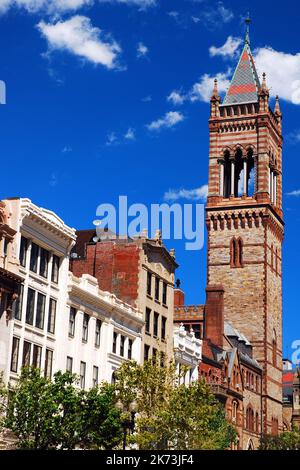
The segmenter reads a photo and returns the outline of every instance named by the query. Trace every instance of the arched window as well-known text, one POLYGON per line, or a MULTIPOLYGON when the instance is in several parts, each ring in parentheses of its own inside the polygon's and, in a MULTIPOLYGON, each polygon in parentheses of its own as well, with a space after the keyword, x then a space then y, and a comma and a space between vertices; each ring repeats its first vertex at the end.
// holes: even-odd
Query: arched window
POLYGON ((224 153, 224 183, 223 194, 225 198, 229 198, 229 197, 231 193, 231 167, 230 154, 228 150, 227 149, 224 153))
POLYGON ((254 412, 251 406, 248 406, 247 410, 246 411, 246 429, 249 431, 254 431, 254 412))
POLYGON ((276 332, 277 331, 273 330, 272 348, 272 360, 273 366, 277 367, 277 337, 276 332))
POLYGON ((243 242, 241 238, 236 239, 234 236, 231 240, 230 247, 230 261, 231 267, 243 267, 243 242))
POLYGON ((233 400, 232 405, 232 421, 236 423, 237 421, 237 416, 238 406, 238 402, 235 400, 233 400))
POLYGON ((254 450, 254 446, 252 440, 250 439, 248 443, 247 450, 254 450))
POLYGON ((259 415, 256 411, 256 417, 255 421, 256 427, 256 432, 259 433, 259 415))

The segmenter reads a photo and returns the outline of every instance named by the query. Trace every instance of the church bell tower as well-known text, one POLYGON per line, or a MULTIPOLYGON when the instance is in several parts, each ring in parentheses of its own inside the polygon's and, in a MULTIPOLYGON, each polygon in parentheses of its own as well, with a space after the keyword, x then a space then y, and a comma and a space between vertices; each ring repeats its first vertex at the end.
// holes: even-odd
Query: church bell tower
POLYGON ((264 433, 276 433, 282 429, 282 387, 281 383, 282 365, 282 243, 284 235, 282 213, 282 133, 281 126, 282 116, 277 96, 273 111, 269 105, 269 94, 265 74, 259 79, 250 47, 248 26, 245 41, 240 58, 224 100, 221 103, 216 80, 211 99, 211 110, 209 122, 210 141, 209 162, 209 185, 206 212, 206 221, 208 232, 208 263, 207 286, 221 284, 224 288, 224 319, 247 337, 253 346, 253 354, 263 369, 262 394, 262 417, 259 429, 264 433))

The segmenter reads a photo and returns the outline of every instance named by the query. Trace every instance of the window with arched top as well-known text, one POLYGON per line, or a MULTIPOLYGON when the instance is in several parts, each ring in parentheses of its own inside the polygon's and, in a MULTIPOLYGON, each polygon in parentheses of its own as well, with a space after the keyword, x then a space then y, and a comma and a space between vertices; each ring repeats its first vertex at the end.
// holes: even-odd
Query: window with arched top
POLYGON ((241 238, 236 239, 234 236, 231 240, 230 245, 230 261, 231 267, 243 267, 243 242, 241 238))
POLYGON ((246 412, 246 429, 249 431, 254 431, 254 412, 251 406, 248 406, 246 412))
POLYGON ((238 403, 236 400, 233 400, 232 403, 232 420, 233 422, 237 422, 238 403))

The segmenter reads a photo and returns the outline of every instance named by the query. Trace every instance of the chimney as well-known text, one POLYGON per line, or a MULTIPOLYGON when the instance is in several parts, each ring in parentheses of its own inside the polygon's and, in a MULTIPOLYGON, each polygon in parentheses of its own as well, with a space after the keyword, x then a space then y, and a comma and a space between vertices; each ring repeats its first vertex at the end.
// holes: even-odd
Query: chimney
POLYGON ((184 292, 180 287, 181 283, 179 279, 177 279, 176 284, 176 286, 174 290, 174 307, 177 307, 184 306, 185 298, 185 296, 184 292))
POLYGON ((205 314, 204 318, 205 324, 205 339, 209 340, 214 344, 220 347, 223 347, 224 323, 224 289, 222 285, 213 285, 211 286, 207 286, 206 291, 206 295, 205 314))

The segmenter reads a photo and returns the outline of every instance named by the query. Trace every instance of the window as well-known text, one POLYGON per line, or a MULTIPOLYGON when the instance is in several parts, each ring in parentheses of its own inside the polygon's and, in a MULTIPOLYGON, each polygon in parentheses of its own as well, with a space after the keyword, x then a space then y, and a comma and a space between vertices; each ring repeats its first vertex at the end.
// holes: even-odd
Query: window
POLYGON ((101 328, 101 324, 102 324, 100 320, 98 319, 96 320, 95 333, 95 346, 98 347, 100 346, 100 342, 101 328))
POLYGON ((53 355, 53 351, 48 349, 46 349, 45 362, 45 377, 51 378, 52 377, 52 373, 53 355))
POLYGON ((121 336, 120 343, 120 354, 123 358, 124 356, 124 350, 125 342, 125 338, 122 334, 121 336))
POLYGON ((57 301, 51 298, 50 299, 49 306, 48 319, 48 323, 47 330, 49 333, 54 334, 55 330, 56 311, 57 301))
POLYGON ((20 285, 20 289, 18 297, 16 300, 14 304, 14 318, 17 320, 21 321, 22 315, 23 296, 24 292, 24 286, 22 285, 20 285))
POLYGON ((155 279, 155 300, 158 301, 159 301, 160 289, 160 280, 157 276, 155 279))
POLYGON ((167 283, 165 282, 163 282, 163 288, 162 303, 165 305, 167 305, 167 283))
POLYGON ((22 235, 20 245, 20 249, 19 258, 21 266, 26 267, 27 253, 28 244, 28 240, 24 237, 22 235))
POLYGON ((44 325, 45 306, 46 298, 43 294, 39 293, 38 292, 37 302, 36 317, 35 326, 40 329, 43 329, 44 325))
POLYGON ((151 310, 148 308, 146 308, 145 321, 145 329, 146 333, 150 333, 150 329, 151 315, 151 310))
POLYGON ((52 282, 57 283, 58 283, 59 277, 59 273, 60 259, 58 256, 54 255, 53 254, 52 265, 52 269, 51 278, 52 282))
POLYGON ((158 335, 158 326, 159 314, 156 312, 154 312, 154 319, 153 330, 153 334, 156 338, 158 335))
POLYGON ((113 335, 113 343, 112 352, 116 354, 117 348, 117 336, 118 336, 116 332, 114 332, 113 335))
POLYGON ((153 348, 152 353, 152 362, 155 363, 156 363, 157 359, 157 349, 153 348))
POLYGON ((39 246, 34 243, 32 243, 31 248, 30 268, 30 270, 36 273, 37 271, 38 260, 39 250, 39 246))
POLYGON ((134 340, 130 339, 128 341, 128 359, 130 359, 131 361, 132 357, 132 353, 133 341, 134 340))
POLYGON ((149 345, 145 345, 144 348, 144 361, 148 361, 149 359, 150 350, 150 346, 149 345))
POLYGON ((99 368, 96 366, 94 366, 93 369, 93 387, 96 387, 98 384, 99 368))
POLYGON ((73 358, 68 356, 67 355, 66 371, 72 373, 73 369, 73 358))
POLYGON ((6 237, 4 240, 4 247, 3 252, 5 258, 8 254, 8 251, 9 241, 6 237))
POLYGON ((260 414, 256 413, 256 418, 255 422, 256 426, 256 432, 259 433, 259 426, 260 428, 259 423, 259 415, 260 414))
POLYGON ((88 340, 88 332, 89 316, 88 314, 84 314, 83 318, 83 322, 82 339, 85 342, 89 341, 88 340))
POLYGON ((166 323, 167 319, 164 317, 162 317, 161 330, 161 339, 164 340, 165 340, 166 336, 166 323))
POLYGON ((231 267, 237 267, 235 268, 243 267, 243 242, 241 238, 235 239, 237 238, 233 237, 230 243, 230 261, 231 267))
POLYGON ((32 366, 36 368, 40 368, 41 366, 41 360, 42 348, 36 345, 33 345, 33 351, 32 366))
POLYGON ((39 273, 42 277, 47 278, 48 274, 49 253, 48 251, 42 248, 40 250, 40 264, 39 273))
POLYGON ((26 323, 32 325, 33 325, 34 312, 35 300, 35 291, 29 288, 28 291, 27 299, 26 316, 26 323))
POLYGON ((254 412, 252 408, 250 407, 248 407, 246 413, 246 429, 250 431, 254 431, 254 412))
POLYGON ((25 367, 30 365, 30 361, 31 347, 31 343, 24 341, 23 349, 23 353, 22 366, 25 367))
POLYGON ((160 354, 160 365, 161 367, 165 367, 165 355, 162 351, 160 354))
POLYGON ((75 333, 75 323, 76 313, 77 313, 75 308, 71 307, 70 309, 69 322, 69 335, 70 337, 74 337, 75 333))
POLYGON ((152 275, 148 270, 147 275, 147 293, 150 297, 152 293, 152 275))
POLYGON ((18 368, 19 347, 20 343, 20 339, 16 337, 13 337, 12 347, 11 362, 11 371, 13 372, 17 372, 18 368))
POLYGON ((238 402, 235 399, 232 403, 232 421, 236 423, 237 419, 238 402))
POLYGON ((80 366, 80 386, 83 390, 85 387, 85 381, 86 367, 86 363, 81 361, 80 366))

